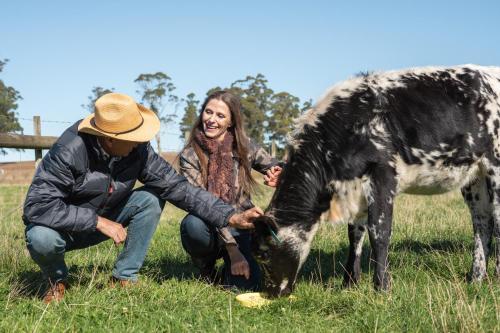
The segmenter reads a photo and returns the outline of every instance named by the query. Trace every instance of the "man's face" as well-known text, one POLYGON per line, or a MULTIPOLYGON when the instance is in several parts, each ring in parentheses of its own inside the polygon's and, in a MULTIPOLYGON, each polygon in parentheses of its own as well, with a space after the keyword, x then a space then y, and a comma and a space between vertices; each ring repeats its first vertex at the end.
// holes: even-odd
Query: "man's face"
POLYGON ((119 157, 124 157, 130 154, 132 150, 140 144, 140 142, 136 142, 119 140, 106 137, 99 137, 99 141, 106 152, 112 156, 119 157))

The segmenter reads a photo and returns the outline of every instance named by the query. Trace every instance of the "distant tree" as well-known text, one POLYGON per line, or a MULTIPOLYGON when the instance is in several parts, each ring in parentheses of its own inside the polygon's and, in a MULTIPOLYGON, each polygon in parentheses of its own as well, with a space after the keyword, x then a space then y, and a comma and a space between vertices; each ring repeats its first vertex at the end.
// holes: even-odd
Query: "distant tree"
POLYGON ((271 99, 272 104, 271 106, 271 110, 268 114, 268 125, 267 129, 269 139, 277 144, 278 152, 282 152, 285 145, 288 133, 293 129, 294 121, 301 113, 300 100, 298 97, 294 96, 287 92, 279 92, 281 93, 274 94, 271 99))
POLYGON ((186 104, 184 110, 184 115, 180 123, 180 131, 181 133, 180 138, 185 140, 185 133, 190 131, 193 125, 197 118, 198 114, 198 106, 200 101, 195 99, 195 94, 191 93, 186 96, 185 102, 186 104))
POLYGON ((241 97, 242 112, 245 119, 247 134, 259 144, 264 144, 266 129, 266 114, 270 109, 272 103, 271 98, 274 91, 267 86, 268 81, 262 74, 258 74, 255 76, 248 76, 244 79, 235 81, 231 85, 231 90, 241 97))
MULTIPOLYGON (((274 93, 273 89, 268 86, 268 82, 264 75, 258 74, 255 76, 248 76, 244 79, 237 80, 232 83, 229 88, 225 88, 240 97, 242 106, 242 113, 245 120, 247 134, 254 140, 261 145, 269 147, 273 139, 278 145, 278 153, 282 152, 286 139, 286 137, 293 127, 293 122, 299 115, 312 106, 312 100, 307 100, 300 106, 300 99, 286 92, 274 93)), ((217 90, 221 90, 220 86, 211 89, 207 92, 207 96, 217 90)))
MULTIPOLYGON (((0 78, 0 133, 15 132, 21 131, 23 129, 19 123, 16 110, 18 106, 17 102, 22 99, 21 95, 17 90, 10 86, 7 86, 0 78)), ((0 74, 4 68, 8 61, 8 59, 3 59, 5 60, 0 60, 0 74)), ((6 154, 5 150, 0 148, 0 154, 6 154)))
MULTIPOLYGON (((162 123, 166 125, 173 121, 176 116, 177 107, 180 100, 173 92, 176 88, 171 79, 168 75, 162 72, 155 72, 157 73, 145 74, 141 74, 133 81, 138 84, 140 88, 137 92, 141 97, 142 103, 156 113, 162 123), (172 109, 166 110, 168 105, 172 106, 172 109)), ((161 142, 160 131, 156 136, 158 153, 161 153, 161 142)))
POLYGON ((222 88, 219 86, 212 88, 207 91, 206 95, 207 97, 213 93, 217 91, 224 90, 231 90, 231 88, 222 88))
POLYGON ((304 101, 304 102, 300 110, 300 113, 303 114, 303 113, 311 108, 312 108, 313 104, 312 99, 311 99, 304 101))
POLYGON ((88 112, 93 113, 95 105, 95 101, 102 96, 108 93, 114 92, 114 88, 109 89, 103 88, 99 86, 96 86, 92 88, 91 95, 88 96, 88 100, 87 104, 83 104, 80 106, 88 111, 88 112))
POLYGON ((355 74, 355 77, 361 77, 365 78, 373 74, 375 72, 372 70, 366 70, 364 71, 360 71, 355 74))

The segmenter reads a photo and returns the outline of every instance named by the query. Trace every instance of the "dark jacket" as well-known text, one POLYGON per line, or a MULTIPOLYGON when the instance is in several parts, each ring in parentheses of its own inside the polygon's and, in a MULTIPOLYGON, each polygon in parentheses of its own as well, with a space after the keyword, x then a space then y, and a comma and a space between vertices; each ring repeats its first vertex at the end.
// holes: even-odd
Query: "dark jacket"
POLYGON ((149 143, 140 144, 127 156, 120 159, 110 158, 104 154, 97 141, 97 137, 77 131, 79 121, 65 131, 44 157, 37 169, 25 201, 23 219, 26 225, 32 223, 49 227, 58 230, 77 232, 91 232, 95 230, 98 216, 106 216, 124 199, 131 193, 137 180, 143 183, 147 189, 153 191, 160 198, 203 219, 217 227, 224 227, 235 210, 208 192, 189 183, 186 178, 178 174, 171 165, 153 151, 149 143))

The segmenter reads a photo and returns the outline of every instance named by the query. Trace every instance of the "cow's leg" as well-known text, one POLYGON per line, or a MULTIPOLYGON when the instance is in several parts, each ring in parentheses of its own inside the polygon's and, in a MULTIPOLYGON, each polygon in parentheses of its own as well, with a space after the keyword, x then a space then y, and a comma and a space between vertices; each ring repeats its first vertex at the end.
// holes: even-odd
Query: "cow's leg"
POLYGON ((483 177, 478 179, 473 183, 462 188, 462 194, 466 202, 469 207, 472 220, 474 235, 474 243, 473 262, 471 272, 471 281, 481 281, 487 274, 487 263, 491 245, 491 238, 493 225, 492 206, 492 197, 491 192, 491 183, 489 179, 483 177))
POLYGON ((393 207, 396 183, 393 169, 387 168, 373 170, 370 182, 370 193, 367 193, 368 209, 368 218, 367 225, 372 251, 375 268, 373 279, 374 285, 377 290, 389 290, 391 281, 388 269, 388 250, 392 228, 393 207))
POLYGON ((500 219, 495 219, 494 222, 494 229, 493 233, 496 240, 496 261, 495 276, 500 279, 500 219))
MULTIPOLYGON (((494 236, 496 240, 496 260, 495 273, 496 277, 500 278, 500 167, 496 167, 494 174, 491 178, 491 192, 493 195, 493 203, 492 207, 493 213, 492 230, 492 236, 494 236)), ((491 246, 491 239, 490 244, 491 246)))
POLYGON ((357 284, 360 278, 360 266, 363 241, 365 234, 366 228, 364 225, 348 224, 349 249, 349 253, 348 260, 346 266, 346 270, 344 276, 344 286, 349 287, 353 285, 353 284, 357 284))

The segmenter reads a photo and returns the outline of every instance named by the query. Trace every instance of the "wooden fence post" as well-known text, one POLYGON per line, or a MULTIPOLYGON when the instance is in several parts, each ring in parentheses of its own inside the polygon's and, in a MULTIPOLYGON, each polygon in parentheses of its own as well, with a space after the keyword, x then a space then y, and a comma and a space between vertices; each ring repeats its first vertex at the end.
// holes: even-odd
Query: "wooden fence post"
MULTIPOLYGON (((37 136, 41 136, 41 123, 40 116, 33 116, 34 135, 37 136)), ((35 149, 35 162, 36 162, 42 158, 42 149, 35 149)))

